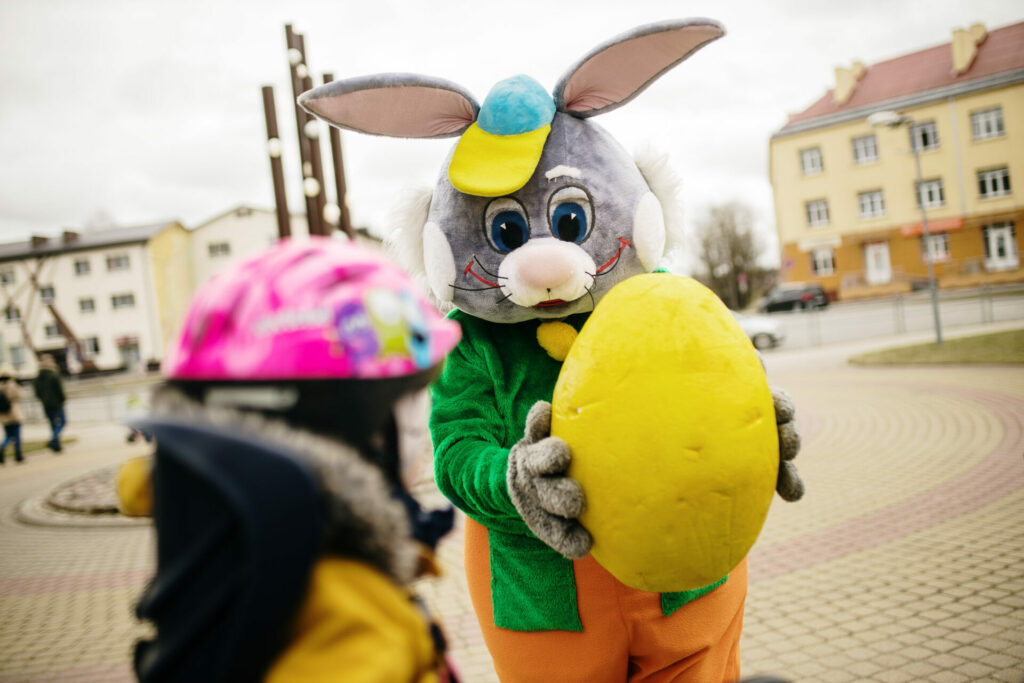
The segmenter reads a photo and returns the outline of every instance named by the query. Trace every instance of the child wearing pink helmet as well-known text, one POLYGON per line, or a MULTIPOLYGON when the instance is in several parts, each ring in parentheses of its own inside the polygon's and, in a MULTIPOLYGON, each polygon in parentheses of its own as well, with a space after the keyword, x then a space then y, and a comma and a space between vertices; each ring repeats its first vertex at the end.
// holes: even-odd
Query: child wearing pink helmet
POLYGON ((346 680, 431 681, 454 680, 444 660, 441 633, 405 588, 422 565, 423 556, 451 526, 452 511, 423 511, 407 490, 414 458, 398 446, 402 404, 432 381, 461 334, 456 323, 444 319, 401 271, 378 252, 346 242, 314 237, 307 242, 284 242, 213 277, 195 295, 180 335, 162 366, 167 381, 154 392, 151 415, 133 425, 154 436, 157 446, 150 476, 123 470, 119 485, 124 506, 139 511, 140 492, 149 496, 157 534, 157 572, 136 610, 156 626, 155 638, 137 644, 134 666, 140 681, 199 680, 346 680))

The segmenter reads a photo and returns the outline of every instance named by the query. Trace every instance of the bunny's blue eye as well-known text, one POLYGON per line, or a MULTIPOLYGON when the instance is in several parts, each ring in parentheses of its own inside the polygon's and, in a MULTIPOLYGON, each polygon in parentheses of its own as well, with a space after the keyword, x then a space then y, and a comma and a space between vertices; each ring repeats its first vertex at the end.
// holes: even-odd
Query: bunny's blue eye
POLYGON ((565 202, 555 207, 552 216, 552 231, 559 240, 578 243, 586 236, 588 228, 587 216, 582 206, 575 202, 565 202))
POLYGON ((501 252, 509 252, 521 246, 527 241, 529 234, 525 217, 517 211, 502 211, 492 219, 491 234, 495 245, 501 252))
POLYGON ((556 191, 549 201, 549 218, 552 235, 558 239, 566 242, 579 243, 585 240, 592 227, 594 220, 592 206, 589 196, 582 187, 572 186, 567 186, 556 191))

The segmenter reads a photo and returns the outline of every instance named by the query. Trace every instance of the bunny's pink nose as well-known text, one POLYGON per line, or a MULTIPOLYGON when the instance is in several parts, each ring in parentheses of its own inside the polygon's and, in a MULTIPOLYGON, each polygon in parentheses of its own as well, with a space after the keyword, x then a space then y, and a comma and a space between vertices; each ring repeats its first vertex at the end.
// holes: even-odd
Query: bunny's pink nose
POLYGON ((519 267, 519 276, 524 284, 534 289, 554 289, 570 280, 574 274, 574 265, 571 260, 558 250, 545 248, 534 250, 519 267))

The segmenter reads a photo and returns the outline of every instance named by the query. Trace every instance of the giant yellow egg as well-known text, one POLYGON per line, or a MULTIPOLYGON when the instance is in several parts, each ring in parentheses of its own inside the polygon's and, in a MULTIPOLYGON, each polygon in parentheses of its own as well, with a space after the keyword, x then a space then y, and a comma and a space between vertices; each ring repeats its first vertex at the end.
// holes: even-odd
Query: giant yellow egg
POLYGON ((569 474, 582 485, 587 505, 581 521, 594 537, 592 555, 609 572, 628 586, 647 591, 672 592, 700 588, 723 578, 745 557, 761 530, 774 493, 778 470, 778 437, 771 394, 758 355, 734 318, 713 292, 691 278, 659 273, 632 277, 617 285, 601 300, 569 350, 555 388, 552 405, 552 433, 569 443, 572 457, 569 474))

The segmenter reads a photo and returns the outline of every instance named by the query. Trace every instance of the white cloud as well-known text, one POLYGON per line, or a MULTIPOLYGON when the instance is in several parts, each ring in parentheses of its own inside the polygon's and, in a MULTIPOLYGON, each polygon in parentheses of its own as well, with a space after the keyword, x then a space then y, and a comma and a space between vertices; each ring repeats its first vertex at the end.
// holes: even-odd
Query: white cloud
MULTIPOLYGON (((991 28, 1020 20, 1024 15, 1017 0, 866 1, 840 4, 794 0, 693 1, 684 5, 666 0, 632 0, 626 3, 524 1, 511 5, 461 0, 355 3, 294 1, 286 9, 272 0, 164 0, 142 3, 125 0, 20 0, 0 4, 0 242, 79 224, 102 208, 126 223, 177 217, 194 224, 238 203, 272 204, 260 86, 274 84, 292 212, 303 210, 292 99, 285 58, 283 24, 291 21, 306 37, 309 61, 316 74, 332 70, 338 77, 386 71, 410 71, 445 77, 471 89, 481 101, 495 80, 525 72, 550 88, 569 65, 593 46, 635 25, 679 15, 713 17, 725 23, 729 34, 662 78, 634 102, 599 119, 631 149, 648 139, 666 148, 683 177, 688 224, 710 203, 737 198, 753 206, 762 232, 772 238, 775 224, 767 175, 768 137, 784 123, 787 113, 807 107, 830 87, 833 68, 859 58, 869 63, 948 41, 952 28, 981 20, 991 28)), ((355 221, 383 233, 395 196, 410 185, 433 184, 451 141, 395 140, 347 134, 343 135, 350 208, 355 221)))

